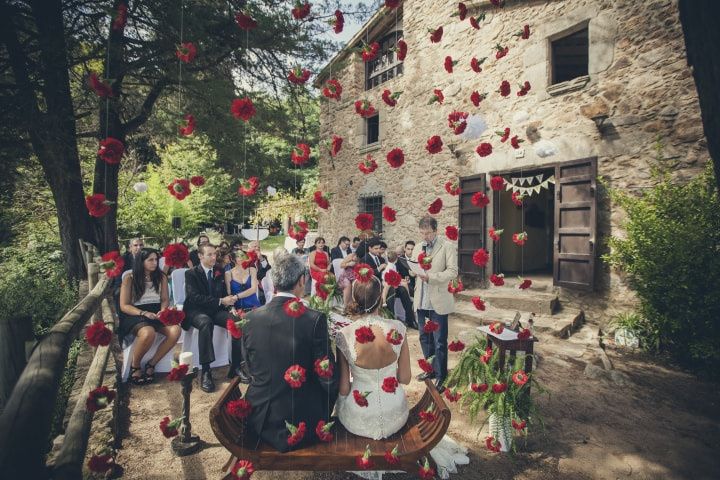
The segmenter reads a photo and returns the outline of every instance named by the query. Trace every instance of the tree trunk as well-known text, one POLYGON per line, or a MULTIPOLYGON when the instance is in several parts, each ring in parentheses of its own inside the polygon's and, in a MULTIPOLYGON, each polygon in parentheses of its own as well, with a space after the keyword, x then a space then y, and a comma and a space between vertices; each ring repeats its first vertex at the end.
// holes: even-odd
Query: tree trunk
POLYGON ((693 74, 698 94, 704 130, 707 141, 709 153, 713 161, 716 183, 720 190, 720 91, 718 87, 720 83, 720 58, 717 54, 720 50, 720 30, 717 25, 717 20, 720 16, 720 3, 716 0, 679 0, 679 6, 680 18, 684 33, 688 63, 693 67, 693 74))

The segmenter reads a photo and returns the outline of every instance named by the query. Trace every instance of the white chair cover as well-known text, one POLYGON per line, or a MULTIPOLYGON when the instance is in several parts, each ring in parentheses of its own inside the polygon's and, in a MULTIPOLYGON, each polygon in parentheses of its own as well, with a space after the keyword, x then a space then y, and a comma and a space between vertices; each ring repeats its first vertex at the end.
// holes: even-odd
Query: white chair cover
POLYGON ((126 276, 132 273, 132 270, 127 270, 123 272, 121 277, 121 281, 125 281, 123 280, 127 277, 126 276))
POLYGON ((172 294, 173 300, 173 304, 179 309, 181 309, 185 299, 185 273, 188 269, 187 268, 175 269, 171 274, 172 294))
POLYGON ((265 297, 265 304, 270 302, 274 296, 274 285, 271 278, 270 274, 266 274, 264 278, 262 279, 261 284, 265 297))
MULTIPOLYGON (((132 335, 127 335, 123 340, 123 360, 122 373, 121 378, 124 383, 128 380, 130 374, 131 360, 134 348, 134 341, 135 337, 132 335)), ((172 362, 174 358, 174 347, 159 361, 155 367, 155 372, 160 373, 166 373, 172 370, 172 362)), ((159 345, 165 340, 165 336, 158 333, 152 346, 146 353, 141 360, 141 369, 144 369, 145 364, 154 356, 159 345)))
POLYGON ((334 273, 336 278, 339 278, 341 273, 342 273, 342 269, 340 265, 344 259, 340 258, 342 259, 335 259, 332 261, 333 273, 334 273))

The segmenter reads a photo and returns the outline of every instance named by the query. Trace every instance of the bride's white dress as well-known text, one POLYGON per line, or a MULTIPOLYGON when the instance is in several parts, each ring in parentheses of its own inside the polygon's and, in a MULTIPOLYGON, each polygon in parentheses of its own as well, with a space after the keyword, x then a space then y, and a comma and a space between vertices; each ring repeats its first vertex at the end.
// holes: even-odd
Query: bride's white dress
POLYGON ((397 356, 394 363, 379 369, 365 369, 356 365, 357 356, 355 334, 356 329, 365 326, 376 326, 381 327, 385 336, 394 328, 405 338, 407 329, 402 322, 383 318, 379 316, 367 316, 341 329, 336 336, 336 344, 347 360, 350 368, 351 380, 351 394, 339 397, 336 406, 336 412, 341 423, 351 433, 376 440, 387 438, 401 429, 407 421, 409 409, 404 390, 400 384, 392 394, 382 390, 384 379, 390 377, 397 378, 398 360, 402 345, 390 345, 397 356), (355 400, 353 394, 354 389, 364 393, 370 392, 367 398, 368 406, 362 408, 355 400))

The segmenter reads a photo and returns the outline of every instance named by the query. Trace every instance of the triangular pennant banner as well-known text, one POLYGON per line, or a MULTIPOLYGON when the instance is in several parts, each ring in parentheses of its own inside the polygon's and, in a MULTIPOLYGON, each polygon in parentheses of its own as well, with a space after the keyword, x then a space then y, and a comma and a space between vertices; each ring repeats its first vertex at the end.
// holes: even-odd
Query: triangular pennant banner
POLYGON ((556 183, 554 175, 551 175, 547 180, 547 182, 555 184, 556 183))
POLYGON ((542 174, 538 174, 540 175, 536 175, 535 177, 538 182, 542 182, 544 175, 542 174))

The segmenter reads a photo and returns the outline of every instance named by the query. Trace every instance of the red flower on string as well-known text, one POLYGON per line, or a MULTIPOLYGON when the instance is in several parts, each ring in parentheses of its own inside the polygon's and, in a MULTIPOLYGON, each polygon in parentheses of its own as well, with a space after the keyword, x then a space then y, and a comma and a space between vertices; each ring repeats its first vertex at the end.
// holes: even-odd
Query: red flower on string
POLYGON ((399 383, 396 377, 387 377, 383 380, 382 389, 382 390, 388 393, 395 394, 396 390, 399 385, 399 383))
POLYGON ((306 307, 300 299, 296 297, 288 300, 284 303, 283 308, 284 312, 290 317, 297 318, 301 316, 306 311, 306 307))
POLYGON ((488 262, 489 256, 488 252, 485 249, 481 248, 476 250, 473 254, 472 259, 473 263, 481 268, 486 266, 487 262, 488 262))
POLYGON ((524 96, 528 93, 531 88, 531 86, 529 82, 525 80, 524 84, 520 85, 520 88, 518 92, 517 91, 517 96, 524 96))
POLYGON ((445 70, 449 73, 453 73, 453 68, 456 64, 457 66, 458 61, 453 61, 452 57, 450 56, 446 56, 444 60, 444 66, 445 70))
POLYGON ((532 284, 532 280, 528 279, 522 279, 521 283, 518 286, 519 289, 524 290, 528 289, 532 284))
POLYGON ((425 456, 424 464, 420 466, 418 473, 421 480, 431 480, 435 478, 436 474, 435 470, 429 465, 429 460, 425 456))
POLYGON ((315 432, 317 436, 320 441, 328 443, 333 441, 334 436, 331 431, 334 424, 334 422, 327 423, 323 420, 319 420, 318 424, 316 426, 315 432))
POLYGON ((489 231, 489 235, 491 239, 495 242, 499 242, 500 236, 503 232, 504 230, 502 229, 496 230, 495 227, 490 227, 489 231))
POLYGON ((304 239, 308 232, 308 228, 309 228, 307 223, 303 221, 299 221, 292 223, 288 229, 288 234, 292 239, 297 240, 304 239))
POLYGON ((519 246, 523 246, 526 242, 528 238, 528 236, 526 232, 522 232, 518 233, 514 233, 512 237, 512 242, 519 246))
POLYGON ((452 279, 448 284, 448 292, 452 294, 455 294, 464 291, 464 286, 463 284, 460 280, 456 279, 452 279))
POLYGON ((167 326, 172 326, 181 324, 185 318, 185 312, 174 307, 169 307, 162 310, 158 315, 158 320, 162 323, 167 326))
POLYGON ((355 329, 355 338, 357 343, 363 344, 372 342, 375 338, 374 332, 373 332, 371 327, 367 326, 363 326, 355 329))
POLYGON ((124 153, 125 149, 124 144, 119 140, 112 137, 108 137, 100 141, 100 147, 97 153, 100 158, 108 164, 113 165, 119 164, 124 153))
POLYGON ((373 172, 377 169, 378 165, 369 153, 365 159, 366 160, 361 161, 358 165, 359 170, 364 174, 369 174, 373 172))
POLYGON ((531 34, 529 25, 527 23, 521 30, 513 35, 514 36, 519 37, 524 40, 530 39, 529 38, 530 34, 531 34))
POLYGON ((503 188, 505 184, 505 180, 500 176, 493 176, 490 181, 490 185, 492 190, 495 191, 501 191, 503 188))
POLYGON ((453 111, 448 117, 448 124, 455 134, 458 135, 462 134, 465 130, 467 126, 467 119, 469 114, 466 112, 453 111))
POLYGON ((396 288, 399 286, 402 280, 402 276, 395 270, 388 270, 384 275, 384 279, 386 284, 396 288))
POLYGON ((457 196, 461 193, 461 189, 457 181, 449 181, 445 183, 445 188, 446 192, 453 196, 457 196))
POLYGON ((300 443, 303 439, 306 432, 306 422, 301 422, 296 426, 286 421, 286 427, 290 433, 287 439, 288 446, 294 446, 300 443))
POLYGON ((512 147, 515 149, 519 149, 520 147, 520 143, 524 142, 523 141, 522 139, 518 139, 518 136, 516 135, 512 137, 510 142, 512 147))
POLYGON ((428 212, 433 215, 438 214, 441 210, 443 206, 443 204, 442 199, 438 197, 437 199, 432 202, 428 208, 428 212))
POLYGON ((479 59, 475 58, 477 57, 473 57, 470 64, 473 71, 477 73, 481 73, 482 69, 481 65, 483 64, 486 59, 486 57, 479 59))
POLYGON ((400 61, 404 61, 406 57, 408 48, 407 44, 403 39, 399 39, 397 43, 396 51, 397 59, 400 61))
POLYGON ((167 187, 170 194, 180 201, 184 200, 191 193, 191 189, 189 180, 185 179, 174 179, 167 187))
POLYGON ((458 15, 460 21, 464 21, 467 15, 468 10, 466 5, 462 2, 461 1, 458 5, 458 12, 452 16, 457 15, 458 15))
POLYGON ((100 193, 97 193, 92 195, 86 196, 85 200, 89 215, 98 218, 102 217, 108 213, 111 209, 111 205, 114 203, 107 200, 104 194, 100 193))
POLYGON ((480 28, 480 21, 484 21, 486 17, 485 11, 476 18, 474 17, 469 17, 469 21, 471 25, 474 29, 479 30, 480 28))
POLYGON ((524 430, 527 424, 528 423, 524 420, 517 422, 514 418, 513 420, 512 418, 511 423, 514 429, 520 431, 524 430))
POLYGON ((127 21, 127 14, 128 8, 126 3, 119 3, 115 15, 112 25, 112 29, 115 31, 121 31, 125 28, 127 21))
POLYGON ((528 328, 524 328, 519 331, 517 336, 518 340, 525 340, 529 339, 532 335, 530 330, 528 328))
POLYGON ((503 286, 504 284, 504 274, 493 274, 489 277, 489 281, 495 286, 503 286))
POLYGON ((356 113, 360 115, 361 117, 366 118, 370 117, 376 114, 377 111, 373 105, 367 100, 357 100, 355 103, 355 107, 356 113))
POLYGON ((504 325, 500 322, 494 322, 490 325, 489 329, 491 332, 499 335, 500 334, 504 331, 504 325))
POLYGON ((489 435, 486 439, 486 448, 492 452, 496 453, 500 452, 501 448, 501 445, 499 441, 495 440, 495 438, 489 435))
POLYGON ((228 402, 226 405, 226 411, 230 416, 242 419, 247 418, 251 414, 252 410, 252 406, 250 402, 243 398, 241 398, 236 400, 228 402))
POLYGON ((434 30, 431 29, 427 30, 431 33, 430 40, 433 43, 438 43, 441 41, 443 34, 443 27, 441 26, 434 30))
POLYGON ((247 460, 238 460, 231 469, 231 473, 232 477, 228 480, 248 480, 254 472, 254 467, 253 463, 247 460))
POLYGON ((419 359, 418 362, 419 367, 426 373, 433 373, 432 360, 435 357, 430 357, 430 359, 419 359))
POLYGON ((326 83, 323 89, 323 94, 326 98, 340 100, 342 92, 342 87, 338 80, 334 79, 329 79, 326 83))
POLYGON ((109 278, 113 278, 121 275, 122 274, 125 263, 123 258, 118 251, 110 251, 101 256, 101 261, 100 266, 104 271, 104 272, 109 278))
POLYGON ((316 359, 314 363, 314 370, 317 375, 322 378, 331 378, 333 375, 333 365, 327 355, 322 358, 316 359))
POLYGON ((400 5, 401 1, 402 0, 385 0, 385 7, 389 9, 394 9, 398 7, 400 5))
POLYGON ((291 160, 293 164, 300 166, 304 165, 309 159, 311 150, 309 146, 303 143, 299 143, 292 149, 291 156, 291 160))
POLYGON ((512 376, 512 380, 516 385, 521 386, 525 385, 529 379, 529 376, 522 370, 517 370, 512 376))
POLYGON ((389 450, 385 452, 384 457, 386 462, 390 465, 396 465, 400 463, 399 454, 399 445, 396 444, 396 445, 391 451, 389 450))
POLYGON ((196 176, 192 176, 190 179, 190 183, 194 186, 199 187, 203 186, 206 182, 204 176, 198 175, 196 176))
POLYGON ((483 192, 475 192, 471 198, 471 203, 475 206, 482 208, 486 207, 490 202, 488 195, 483 192))
POLYGON ((487 383, 478 384, 476 383, 472 383, 470 387, 473 392, 478 393, 483 393, 487 391, 489 387, 487 383))
POLYGON ((166 246, 161 255, 165 258, 165 264, 170 267, 177 268, 185 268, 189 259, 189 252, 187 247, 182 243, 173 243, 166 246))
POLYGON ((321 191, 315 191, 313 197, 314 202, 321 208, 326 210, 329 208, 330 204, 329 200, 326 196, 325 197, 321 191))
POLYGON ((493 153, 492 152, 492 147, 491 143, 483 142, 476 148, 476 152, 480 157, 484 157, 488 156, 493 153))
POLYGON ((403 150, 399 148, 395 148, 388 152, 386 157, 387 161, 392 168, 398 168, 404 164, 405 159, 403 150))
POLYGON ((443 143, 441 137, 437 135, 434 135, 427 140, 426 150, 431 154, 439 153, 442 149, 443 143))
POLYGON ((493 355, 493 351, 491 347, 487 347, 484 354, 480 356, 480 361, 485 364, 489 362, 493 355))
POLYGON ((331 20, 331 24, 333 27, 334 33, 338 34, 342 32, 344 27, 344 16, 341 10, 336 10, 334 13, 335 19, 331 20))
POLYGON ((353 268, 357 281, 361 283, 366 283, 372 280, 373 276, 374 276, 374 272, 373 268, 369 265, 364 263, 357 263, 353 268))
POLYGON ((461 397, 461 393, 459 392, 454 388, 449 388, 445 390, 444 395, 447 400, 452 403, 454 403, 458 401, 461 397))
POLYGON ((423 411, 421 411, 419 415, 422 420, 428 423, 431 423, 437 420, 437 416, 434 410, 434 404, 431 404, 428 408, 423 411))
POLYGON ((392 93, 389 89, 385 89, 382 95, 382 99, 387 106, 393 107, 397 104, 397 100, 400 96, 402 92, 396 92, 392 93))
POLYGON ((428 103, 428 105, 432 104, 436 102, 439 104, 443 104, 444 100, 444 95, 441 89, 434 89, 433 91, 433 95, 428 103))
POLYGON ((169 417, 165 416, 160 423, 160 428, 163 434, 167 438, 171 438, 177 436, 179 433, 178 428, 182 421, 182 417, 175 419, 171 421, 169 417))
POLYGON ((446 226, 445 233, 446 238, 450 240, 454 241, 458 239, 458 228, 455 226, 446 226))
POLYGON ((368 213, 359 213, 355 218, 355 223, 356 227, 360 230, 371 230, 374 222, 374 218, 372 214, 368 213))
POLYGON ((382 214, 384 219, 389 222, 394 222, 396 219, 396 210, 395 210, 388 206, 384 206, 382 210, 382 214))
POLYGON ((452 352, 459 352, 464 350, 465 349, 465 345, 462 341, 458 340, 454 340, 448 344, 448 350, 452 352))
POLYGON ((189 368, 189 364, 181 364, 174 367, 169 373, 167 377, 169 381, 179 381, 183 379, 187 375, 189 368))
POLYGON ((426 252, 421 252, 418 256, 417 260, 419 265, 423 270, 427 270, 431 269, 432 263, 432 258, 425 253, 426 252))
POLYGON ((361 392, 357 390, 353 390, 353 396, 354 400, 358 406, 363 407, 367 407, 368 403, 367 398, 371 392, 361 392))
POLYGON ((480 311, 484 311, 486 308, 485 302, 478 296, 474 296, 476 297, 472 297, 471 301, 476 309, 480 311))
POLYGON ((523 203, 524 195, 522 194, 518 191, 514 191, 511 195, 511 200, 516 206, 521 207, 522 207, 523 203))
POLYGON ((478 91, 473 91, 470 97, 470 99, 474 106, 479 107, 480 103, 487 97, 487 93, 480 94, 478 91))
POLYGON ((311 4, 307 2, 302 3, 299 1, 295 1, 295 7, 291 11, 293 17, 298 20, 301 20, 305 18, 310 14, 311 4))
POLYGON ((510 84, 507 80, 503 80, 501 83, 499 93, 500 91, 501 96, 506 97, 511 93, 511 88, 510 84))
POLYGON ((440 326, 439 323, 432 320, 428 320, 423 326, 423 332, 426 333, 432 333, 439 330, 440 326))
POLYGON ((380 44, 377 42, 373 42, 370 44, 363 43, 363 45, 361 48, 361 56, 364 62, 369 62, 377 58, 378 54, 380 50, 380 44))
POLYGON ((105 454, 101 455, 93 455, 88 462, 88 468, 93 472, 99 473, 103 473, 113 468, 114 460, 111 454, 105 454))
POLYGON ((492 389, 493 393, 498 394, 505 392, 507 389, 507 383, 497 382, 492 385, 492 389))
POLYGON ((101 81, 96 73, 90 73, 87 79, 88 86, 92 89, 97 96, 101 98, 105 98, 112 97, 113 95, 112 87, 105 81, 101 81))
POLYGON ((251 196, 255 194, 258 190, 259 186, 259 182, 258 177, 252 177, 245 179, 241 179, 240 184, 238 188, 238 194, 242 196, 251 196))
POLYGON ((255 20, 249 15, 241 11, 241 12, 236 13, 235 18, 236 23, 240 29, 248 31, 257 28, 257 21, 255 20))
POLYGON ((363 454, 363 455, 356 457, 356 463, 360 469, 364 470, 368 470, 373 467, 373 463, 370 457, 371 453, 370 449, 368 444, 363 454))
POLYGON ((509 47, 504 47, 498 44, 496 44, 496 54, 495 56, 498 60, 502 58, 507 55, 509 51, 509 47))
POLYGON ((185 63, 189 63, 193 61, 197 54, 197 47, 191 42, 185 42, 180 44, 176 51, 176 55, 179 60, 185 63))
POLYGON ((296 364, 291 366, 286 370, 284 375, 284 379, 289 386, 294 389, 300 388, 306 380, 306 370, 301 366, 296 364))
POLYGON ((290 82, 294 84, 299 85, 305 84, 308 80, 311 74, 309 70, 299 67, 301 66, 295 66, 289 73, 287 77, 290 82))
POLYGON ((252 101, 249 97, 245 97, 241 99, 234 99, 231 105, 231 112, 233 116, 237 119, 241 119, 246 122, 256 114, 256 110, 252 101))
POLYGON ((113 401, 116 396, 116 391, 110 390, 107 386, 103 385, 90 391, 86 400, 86 407, 88 411, 95 412, 108 406, 113 401))
POLYGON ((498 135, 500 135, 500 142, 505 143, 509 137, 511 131, 509 127, 507 127, 501 132, 494 132, 498 135))
POLYGON ((393 345, 400 345, 402 342, 404 337, 396 329, 392 329, 387 333, 386 338, 386 340, 393 345))
POLYGON ((244 320, 243 322, 236 322, 234 318, 228 318, 226 321, 226 328, 228 332, 233 338, 237 339, 242 338, 243 333, 242 329, 238 325, 238 323, 244 324, 244 320))

